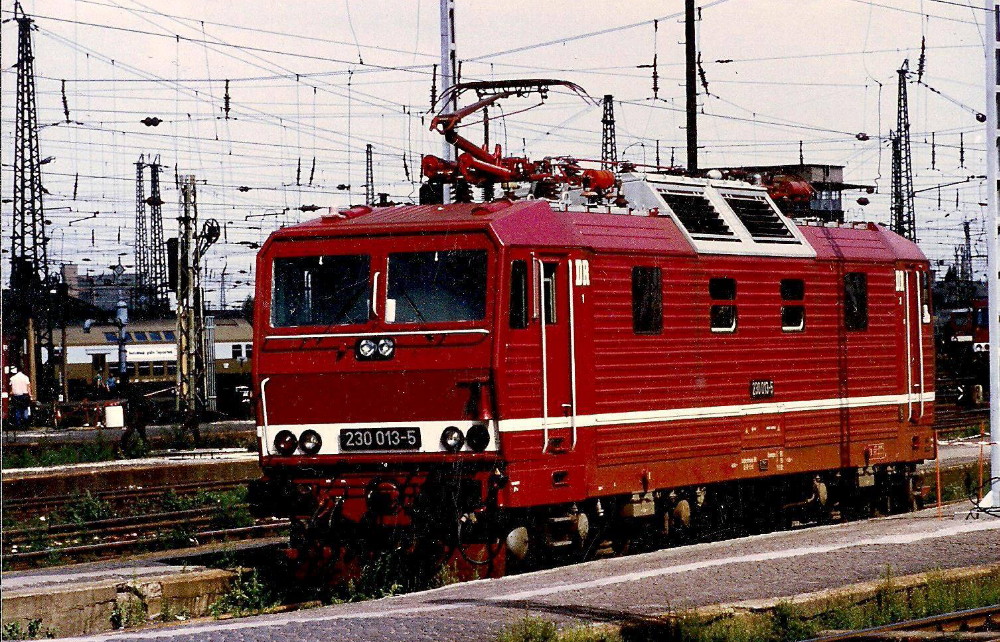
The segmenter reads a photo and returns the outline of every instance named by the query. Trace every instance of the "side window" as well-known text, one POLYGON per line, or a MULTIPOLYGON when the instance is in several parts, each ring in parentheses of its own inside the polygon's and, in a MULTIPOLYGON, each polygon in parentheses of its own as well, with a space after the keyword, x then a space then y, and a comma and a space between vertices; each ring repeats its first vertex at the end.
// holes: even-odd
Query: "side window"
POLYGON ((662 277, 661 268, 635 266, 632 270, 632 299, 633 329, 636 334, 660 334, 663 328, 662 317, 662 277))
POLYGON ((803 303, 805 290, 804 281, 800 279, 782 279, 780 285, 780 292, 782 301, 781 312, 781 323, 783 331, 788 332, 803 331, 805 323, 805 308, 803 303))
POLYGON ((511 262, 510 289, 509 314, 509 324, 511 329, 523 329, 528 327, 528 275, 527 262, 523 260, 516 260, 511 262))
POLYGON ((846 273, 844 279, 844 320, 845 328, 849 330, 866 330, 868 326, 868 307, 867 274, 862 272, 846 273))
POLYGON ((245 347, 245 355, 248 360, 252 358, 252 344, 247 343, 245 347))
POLYGON ((558 291, 556 281, 556 273, 558 264, 554 263, 543 263, 543 283, 545 324, 554 324, 557 322, 556 308, 556 296, 558 291))
POLYGON ((243 354, 243 348, 242 344, 232 344, 232 359, 238 359, 242 358, 243 354))
POLYGON ((710 325, 712 332, 735 332, 737 325, 737 311, 735 303, 725 304, 714 303, 718 301, 736 301, 736 281, 731 278, 714 278, 709 280, 709 291, 710 297, 713 301, 710 311, 710 325))
POLYGON ((928 324, 932 322, 931 312, 932 314, 931 304, 933 300, 932 293, 932 289, 930 279, 930 273, 926 271, 917 273, 920 275, 920 282, 922 290, 922 323, 928 324))

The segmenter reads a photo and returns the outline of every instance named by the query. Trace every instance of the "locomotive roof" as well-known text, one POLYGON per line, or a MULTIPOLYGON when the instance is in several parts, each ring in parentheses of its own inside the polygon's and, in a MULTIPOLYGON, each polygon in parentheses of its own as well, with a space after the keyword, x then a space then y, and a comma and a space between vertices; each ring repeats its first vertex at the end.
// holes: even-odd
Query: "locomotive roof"
POLYGON ((640 181, 653 187, 630 199, 633 210, 604 206, 587 208, 582 204, 558 203, 537 199, 441 205, 418 205, 375 208, 357 207, 276 231, 267 242, 299 238, 320 238, 486 231, 504 246, 559 247, 584 247, 599 251, 620 251, 690 256, 702 253, 813 257, 823 260, 858 260, 888 262, 903 260, 925 261, 924 255, 915 244, 876 224, 829 226, 797 225, 781 215, 762 189, 733 181, 693 180, 673 177, 669 180, 640 181), (712 205, 726 217, 723 226, 733 228, 738 237, 727 231, 728 239, 684 228, 684 222, 656 196, 677 189, 702 189, 713 194, 712 205), (768 222, 787 227, 787 239, 750 239, 750 232, 724 200, 735 196, 769 203, 774 212, 764 212, 775 220, 768 222))

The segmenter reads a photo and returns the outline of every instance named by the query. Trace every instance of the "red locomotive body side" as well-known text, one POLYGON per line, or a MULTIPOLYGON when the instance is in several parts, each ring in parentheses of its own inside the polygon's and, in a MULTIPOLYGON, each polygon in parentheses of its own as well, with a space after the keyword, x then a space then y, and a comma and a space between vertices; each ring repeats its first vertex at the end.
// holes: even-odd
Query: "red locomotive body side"
POLYGON ((789 251, 760 241, 752 252, 722 251, 657 207, 622 212, 564 211, 543 200, 355 210, 275 232, 258 254, 254 368, 262 465, 268 478, 296 485, 299 495, 284 510, 305 519, 335 498, 339 517, 357 525, 377 512, 379 525, 409 525, 431 483, 456 474, 471 498, 456 500, 458 514, 495 510, 521 516, 538 507, 566 507, 571 513, 602 510, 601 498, 629 515, 649 515, 644 509, 621 508, 656 493, 656 510, 668 491, 724 483, 847 473, 856 489, 866 476, 933 457, 934 350, 927 288, 928 263, 916 246, 878 226, 796 227, 786 220, 789 251), (364 313, 346 323, 274 323, 278 262, 342 256, 356 257, 367 284, 364 313), (465 272, 482 273, 483 308, 453 320, 396 319, 397 311, 419 308, 394 281, 413 252, 428 262, 473 261, 465 272), (476 425, 488 428, 488 445, 449 447, 441 432, 455 426, 465 435, 476 425), (294 445, 283 454, 275 443, 282 430, 301 440, 306 430, 316 431, 324 444, 308 454, 294 445), (370 428, 374 440, 419 434, 419 445, 351 447, 370 428), (365 340, 393 343, 391 357, 367 359, 365 340))

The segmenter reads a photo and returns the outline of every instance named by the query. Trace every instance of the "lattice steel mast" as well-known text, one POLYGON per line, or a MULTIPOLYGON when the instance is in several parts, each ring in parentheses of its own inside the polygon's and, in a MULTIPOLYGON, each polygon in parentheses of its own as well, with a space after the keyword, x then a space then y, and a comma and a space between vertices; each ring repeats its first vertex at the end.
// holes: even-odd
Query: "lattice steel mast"
POLYGON ((131 293, 131 305, 133 312, 136 316, 146 316, 150 304, 149 279, 150 270, 149 255, 149 241, 146 224, 146 201, 144 181, 145 156, 141 155, 136 163, 136 207, 134 236, 135 274, 133 286, 131 293))
POLYGON ((617 163, 616 130, 612 95, 605 95, 603 99, 603 106, 604 108, 602 120, 602 142, 601 165, 602 169, 615 171, 617 163))
POLYGON ((20 4, 15 3, 15 19, 18 24, 18 50, 14 166, 14 185, 10 288, 12 309, 10 333, 15 339, 11 348, 22 357, 21 366, 27 368, 34 380, 39 400, 47 401, 55 397, 57 385, 54 369, 53 319, 50 290, 53 285, 49 271, 47 250, 48 240, 45 225, 41 179, 35 86, 31 33, 33 21, 25 15, 20 4), (48 358, 43 365, 43 355, 48 358))
POLYGON ((365 201, 368 206, 375 206, 375 193, 373 171, 373 147, 370 143, 366 145, 365 186, 365 201))
POLYGON ((898 71, 897 128, 889 134, 892 147, 892 173, 891 196, 892 230, 912 241, 917 242, 914 205, 914 195, 907 93, 906 83, 909 74, 907 59, 898 71))
POLYGON ((160 182, 159 178, 161 166, 157 155, 152 162, 148 164, 150 171, 150 195, 146 202, 150 207, 150 219, 149 232, 150 236, 149 255, 150 270, 148 278, 150 293, 150 312, 156 316, 165 316, 169 311, 166 246, 164 239, 163 219, 161 207, 163 203, 160 193, 160 182))

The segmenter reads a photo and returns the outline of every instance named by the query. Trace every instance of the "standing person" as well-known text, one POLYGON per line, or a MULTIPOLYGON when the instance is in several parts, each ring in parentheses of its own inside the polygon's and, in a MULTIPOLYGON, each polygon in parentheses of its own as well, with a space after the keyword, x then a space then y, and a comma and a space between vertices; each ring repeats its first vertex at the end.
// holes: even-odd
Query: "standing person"
POLYGON ((14 429, 18 429, 26 427, 30 411, 31 399, 32 399, 30 378, 26 374, 13 367, 13 373, 10 378, 11 412, 12 410, 14 420, 13 424, 14 429))

